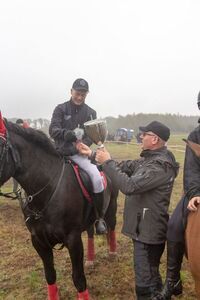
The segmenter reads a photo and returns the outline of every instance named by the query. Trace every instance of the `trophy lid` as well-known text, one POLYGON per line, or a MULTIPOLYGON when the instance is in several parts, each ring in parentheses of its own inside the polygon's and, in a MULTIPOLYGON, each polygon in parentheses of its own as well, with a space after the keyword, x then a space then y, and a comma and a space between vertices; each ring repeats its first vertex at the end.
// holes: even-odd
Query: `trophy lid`
POLYGON ((94 119, 89 121, 88 121, 84 123, 84 126, 88 126, 100 124, 106 124, 106 120, 102 119, 94 119))

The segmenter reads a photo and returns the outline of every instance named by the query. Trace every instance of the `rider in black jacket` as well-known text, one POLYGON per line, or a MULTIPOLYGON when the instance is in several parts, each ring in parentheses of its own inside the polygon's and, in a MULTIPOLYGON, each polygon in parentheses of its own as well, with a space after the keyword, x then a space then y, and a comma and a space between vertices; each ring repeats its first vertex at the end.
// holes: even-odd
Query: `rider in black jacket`
POLYGON ((73 84, 71 91, 71 99, 68 101, 58 105, 54 110, 51 122, 49 129, 50 136, 54 139, 55 143, 57 149, 61 155, 69 157, 83 169, 88 173, 92 182, 93 188, 93 196, 94 204, 98 213, 99 220, 95 222, 97 234, 102 234, 107 232, 105 223, 102 217, 102 211, 104 199, 104 188, 101 176, 97 168, 88 158, 84 156, 79 154, 78 147, 80 141, 89 146, 92 144, 92 140, 85 134, 84 129, 84 123, 88 121, 96 118, 96 111, 89 107, 85 102, 86 97, 89 90, 88 82, 83 79, 77 79, 73 84))

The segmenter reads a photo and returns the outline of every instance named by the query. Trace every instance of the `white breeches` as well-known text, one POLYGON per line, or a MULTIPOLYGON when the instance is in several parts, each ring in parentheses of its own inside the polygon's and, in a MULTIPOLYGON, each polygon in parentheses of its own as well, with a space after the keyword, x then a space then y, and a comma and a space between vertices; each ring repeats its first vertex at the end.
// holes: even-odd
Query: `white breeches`
POLYGON ((96 165, 92 164, 88 157, 79 154, 75 154, 75 155, 69 157, 81 168, 86 171, 90 178, 92 183, 94 193, 99 193, 103 191, 104 189, 103 180, 101 175, 100 174, 99 170, 98 170, 96 165))

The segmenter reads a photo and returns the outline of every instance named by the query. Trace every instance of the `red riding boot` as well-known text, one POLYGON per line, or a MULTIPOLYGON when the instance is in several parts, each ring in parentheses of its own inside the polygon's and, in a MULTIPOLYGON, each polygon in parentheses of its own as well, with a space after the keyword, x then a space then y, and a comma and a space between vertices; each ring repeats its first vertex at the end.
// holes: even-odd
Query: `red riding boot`
POLYGON ((56 284, 51 284, 53 285, 48 285, 48 300, 59 300, 59 297, 58 288, 56 284))
POLYGON ((78 296, 77 300, 90 300, 88 289, 84 290, 86 291, 80 292, 79 291, 78 296))

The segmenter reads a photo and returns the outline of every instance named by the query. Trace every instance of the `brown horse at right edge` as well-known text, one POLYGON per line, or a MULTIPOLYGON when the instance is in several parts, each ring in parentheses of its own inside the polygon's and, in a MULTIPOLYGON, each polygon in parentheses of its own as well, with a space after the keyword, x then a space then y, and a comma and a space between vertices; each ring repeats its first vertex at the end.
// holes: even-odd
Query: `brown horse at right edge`
POLYGON ((191 271, 193 277, 195 282, 195 286, 197 297, 197 299, 200 299, 200 247, 200 208, 199 206, 196 212, 190 212, 188 218, 187 226, 186 231, 186 243, 188 259, 191 271))
MULTIPOLYGON (((196 295, 197 293, 197 299, 200 299, 200 258, 199 260, 200 252, 200 208, 198 205, 198 208, 196 212, 190 212, 188 216, 186 231, 186 246, 188 259, 192 275, 194 279, 195 283, 196 295)), ((189 147, 193 150, 196 155, 196 156, 200 158, 200 145, 187 140, 188 141, 185 141, 189 147)))

